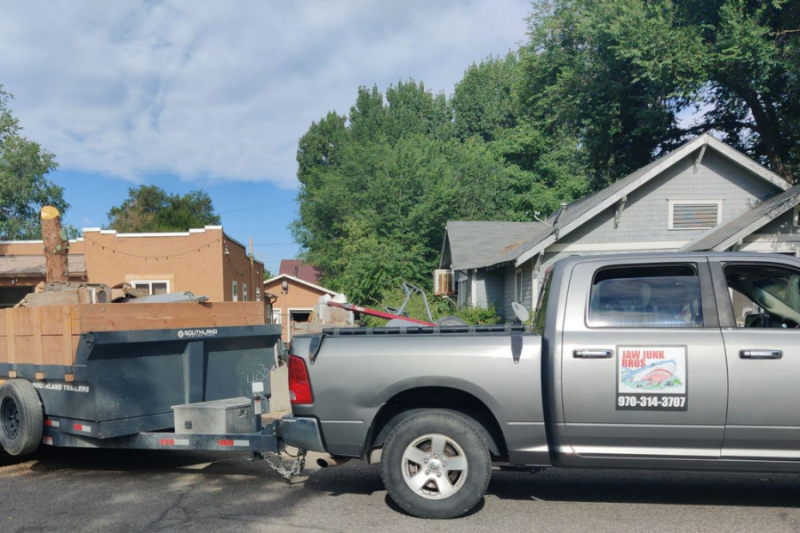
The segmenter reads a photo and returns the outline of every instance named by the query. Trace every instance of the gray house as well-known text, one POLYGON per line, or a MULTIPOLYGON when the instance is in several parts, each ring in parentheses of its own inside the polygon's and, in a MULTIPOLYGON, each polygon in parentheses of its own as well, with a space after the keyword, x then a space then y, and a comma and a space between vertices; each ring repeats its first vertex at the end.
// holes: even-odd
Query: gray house
POLYGON ((779 176, 712 136, 705 133, 602 190, 564 207, 544 222, 448 221, 439 269, 452 270, 459 304, 484 307, 494 303, 504 319, 514 317, 510 302, 518 301, 530 309, 535 305, 545 270, 560 258, 571 255, 690 250, 743 250, 798 255, 800 251, 800 185, 793 187, 779 176))

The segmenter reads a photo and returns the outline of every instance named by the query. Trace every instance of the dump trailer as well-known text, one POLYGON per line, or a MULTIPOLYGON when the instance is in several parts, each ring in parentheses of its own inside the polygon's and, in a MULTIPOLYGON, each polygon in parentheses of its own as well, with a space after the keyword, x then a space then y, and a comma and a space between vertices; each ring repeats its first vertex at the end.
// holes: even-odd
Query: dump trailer
POLYGON ((219 303, 194 303, 162 304, 102 304, 49 306, 0 310, 0 443, 11 456, 33 453, 41 444, 66 447, 140 449, 278 451, 277 425, 262 427, 261 414, 269 411, 270 377, 281 332, 279 326, 266 324, 263 302, 219 303))

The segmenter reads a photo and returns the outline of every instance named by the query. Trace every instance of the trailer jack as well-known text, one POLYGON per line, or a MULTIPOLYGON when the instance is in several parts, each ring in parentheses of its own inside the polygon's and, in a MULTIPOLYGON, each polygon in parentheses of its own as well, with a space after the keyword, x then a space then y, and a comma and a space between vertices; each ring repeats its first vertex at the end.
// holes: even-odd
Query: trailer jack
POLYGON ((287 482, 291 482, 292 478, 301 474, 305 468, 305 462, 307 451, 302 449, 299 449, 296 456, 293 456, 294 460, 289 468, 284 467, 285 463, 280 451, 274 453, 266 452, 255 452, 265 460, 270 467, 281 475, 287 482), (277 458, 277 464, 269 457, 274 454, 277 458))

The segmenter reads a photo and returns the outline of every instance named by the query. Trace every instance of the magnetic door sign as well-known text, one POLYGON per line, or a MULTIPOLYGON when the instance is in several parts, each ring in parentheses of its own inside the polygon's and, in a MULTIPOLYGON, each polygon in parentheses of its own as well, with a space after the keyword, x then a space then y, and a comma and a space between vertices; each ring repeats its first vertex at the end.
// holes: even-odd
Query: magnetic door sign
POLYGON ((616 410, 622 410, 684 411, 688 409, 686 346, 620 346, 617 350, 617 397, 616 410))

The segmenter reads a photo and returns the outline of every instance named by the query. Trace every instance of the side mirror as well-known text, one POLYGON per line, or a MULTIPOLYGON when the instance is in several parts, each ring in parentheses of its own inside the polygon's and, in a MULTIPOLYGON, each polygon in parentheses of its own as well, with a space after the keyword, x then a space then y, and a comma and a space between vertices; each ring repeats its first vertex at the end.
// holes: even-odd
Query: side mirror
POLYGON ((530 314, 528 310, 522 305, 517 302, 512 302, 511 305, 515 315, 517 319, 520 323, 527 323, 530 319, 530 314))

